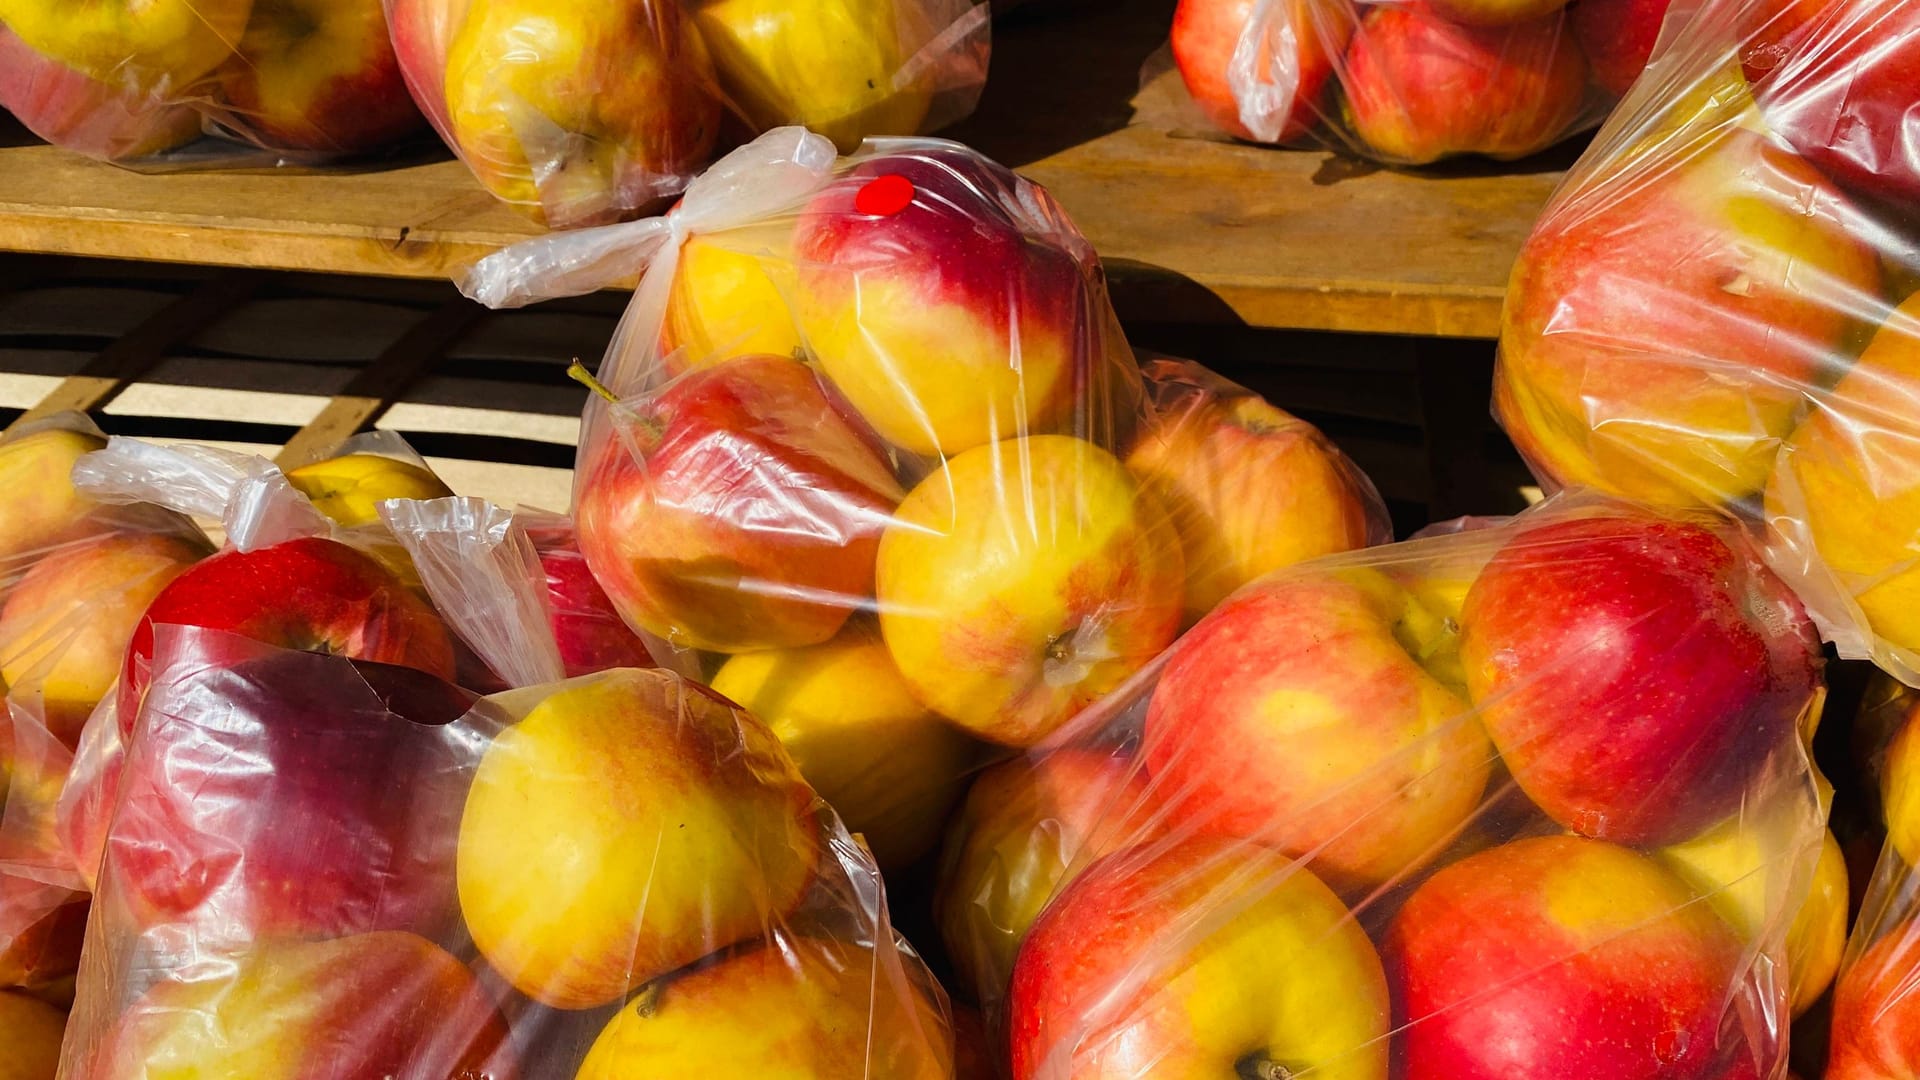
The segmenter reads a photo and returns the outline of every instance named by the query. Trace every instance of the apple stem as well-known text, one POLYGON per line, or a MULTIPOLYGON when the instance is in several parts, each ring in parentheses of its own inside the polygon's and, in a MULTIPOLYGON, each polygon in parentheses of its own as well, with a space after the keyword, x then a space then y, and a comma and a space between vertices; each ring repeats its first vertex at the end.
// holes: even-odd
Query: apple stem
POLYGON ((1235 1072, 1244 1080, 1292 1080, 1295 1075, 1291 1069, 1282 1064, 1263 1057, 1244 1058, 1235 1072))
POLYGON ((593 376, 581 361, 575 358, 566 372, 569 377, 583 385, 610 403, 618 404, 619 399, 613 392, 593 376))
POLYGON ((632 1009, 635 1015, 641 1018, 649 1018, 656 1012, 661 991, 661 983, 659 979, 642 986, 628 1003, 628 1007, 632 1009))

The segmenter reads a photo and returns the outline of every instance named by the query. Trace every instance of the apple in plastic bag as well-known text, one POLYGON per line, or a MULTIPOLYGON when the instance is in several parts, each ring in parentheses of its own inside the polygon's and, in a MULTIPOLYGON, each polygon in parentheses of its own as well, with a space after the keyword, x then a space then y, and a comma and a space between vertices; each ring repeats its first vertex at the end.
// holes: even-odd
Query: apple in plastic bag
POLYGON ((63 984, 69 987, 79 963, 88 915, 87 898, 61 886, 45 883, 11 869, 0 870, 0 988, 20 988, 54 997, 63 984))
POLYGON ((1624 95, 1646 67, 1650 59, 1672 0, 1580 0, 1569 7, 1569 22, 1576 42, 1588 58, 1595 81, 1608 95, 1616 98, 1624 95))
POLYGON ((14 992, 0 991, 0 1045, 6 1046, 6 1055, 0 1058, 0 1080, 55 1080, 67 1018, 63 1011, 38 999, 14 992))
POLYGON ((677 646, 728 652, 810 645, 828 641, 872 592, 876 548, 901 491, 890 467, 867 434, 839 413, 806 365, 786 357, 754 356, 691 372, 652 396, 618 408, 581 485, 577 508, 580 545, 600 582, 630 623, 677 646))
POLYGON ((1512 25, 1550 16, 1568 6, 1568 0, 1431 0, 1436 13, 1453 21, 1472 26, 1488 27, 1512 25))
POLYGON ((650 985, 615 1014, 581 1064, 575 1080, 628 1080, 642 1076, 699 1078, 768 1075, 829 1078, 885 1077, 889 1080, 951 1080, 955 1053, 951 1033, 933 994, 894 951, 784 933, 776 942, 753 947, 650 985))
POLYGON ((1043 193, 1002 167, 961 148, 939 145, 870 158, 836 179, 806 206, 795 225, 794 256, 799 269, 795 308, 808 343, 837 390, 885 440, 915 453, 951 456, 992 440, 1055 430, 1069 420, 1085 379, 1106 376, 1093 370, 1094 291, 1078 260, 1093 255, 1043 193))
MULTIPOLYGON (((1240 106, 1228 78, 1229 64, 1255 8, 1255 0, 1181 0, 1175 11, 1171 31, 1171 52, 1185 87, 1211 123, 1234 137, 1251 140, 1256 136, 1240 121, 1240 106)), ((1292 80, 1292 97, 1280 119, 1278 142, 1288 142, 1307 134, 1321 119, 1322 94, 1352 33, 1356 15, 1346 0, 1324 3, 1313 0, 1288 0, 1273 7, 1275 23, 1283 23, 1292 31, 1293 57, 1283 63, 1292 80)), ((1264 80, 1268 66, 1276 66, 1270 39, 1257 53, 1258 70, 1264 80)))
POLYGON ((74 1049, 90 1080, 145 1080, 161 1076, 182 1078, 245 1077, 249 1080, 294 1080, 319 1074, 342 1080, 510 1080, 518 1072, 507 1049, 507 1027, 475 976, 455 958, 425 939, 397 931, 315 941, 263 940, 239 955, 212 957, 154 985, 124 1009, 93 1046, 74 1049))
POLYGON ((1258 840, 1310 862, 1316 872, 1341 887, 1385 882, 1445 847, 1479 807, 1493 751, 1457 680, 1459 636, 1446 616, 1377 570, 1357 567, 1287 571, 1238 592, 1174 646, 1149 704, 1140 752, 1172 819, 1199 833, 1258 840))
POLYGON ((1557 13, 1510 25, 1481 27, 1461 25, 1441 15, 1429 0, 1373 6, 1365 13, 1348 47, 1343 66, 1343 112, 1348 128, 1374 153, 1397 163, 1426 164, 1448 156, 1469 153, 1510 160, 1542 150, 1569 133, 1586 100, 1588 73, 1586 61, 1567 33, 1564 16, 1557 13))
POLYGON ((421 464, 375 453, 348 453, 286 471, 287 482, 314 503, 314 507, 340 525, 351 528, 379 522, 379 504, 390 499, 430 500, 455 494, 437 475, 421 464))
POLYGON ((1072 436, 1041 435, 978 446, 951 459, 910 492, 879 543, 875 593, 883 634, 900 672, 923 702, 970 732, 1006 746, 1032 746, 1141 668, 1172 640, 1179 627, 1184 572, 1179 537, 1165 512, 1107 451, 1072 436))
POLYGON ((1797 746, 1797 723, 1822 685, 1820 640, 1800 604, 1738 532, 1622 509, 1520 529, 1490 561, 1468 592, 1460 621, 1467 686, 1488 732, 1522 790, 1555 821, 1584 835, 1626 843, 1670 843, 1696 835, 1737 810, 1777 749, 1797 746))
POLYGON ((614 668, 655 666, 646 647, 621 618, 615 606, 589 568, 570 523, 535 519, 525 525, 545 578, 550 625, 566 676, 575 677, 614 668))
POLYGON ((38 136, 63 148, 110 160, 127 160, 162 154, 192 141, 202 133, 201 115, 189 106, 161 104, 96 79, 34 51, 0 25, 0 105, 38 136))
POLYGON ((784 924, 811 884, 823 844, 814 798, 770 729, 706 689, 661 671, 621 670, 495 698, 524 716, 489 747, 474 778, 459 829, 458 881, 461 907, 473 939, 490 966, 530 999, 556 1008, 583 1009, 611 1003, 659 976, 784 924))
POLYGON ((1920 1072, 1920 990, 1914 983, 1915 972, 1920 970, 1920 923, 1908 921, 1892 925, 1841 975, 1835 990, 1826 1080, 1901 1080, 1920 1072))
POLYGON ((799 357, 803 349, 799 328, 789 306, 794 269, 786 253, 792 227, 782 222, 770 226, 734 228, 715 236, 691 236, 683 245, 667 302, 661 343, 670 375, 743 356, 760 355, 799 357))
POLYGON ((25 44, 52 59, 136 98, 152 98, 155 102, 195 96, 195 83, 228 59, 248 22, 255 0, 154 0, 147 2, 112 0, 76 4, 57 0, 0 0, 0 20, 25 44))
POLYGON ((1125 1080, 1148 1076, 1275 1078, 1302 1075, 1331 1080, 1386 1080, 1391 1014, 1380 960, 1363 929, 1333 892, 1302 866, 1257 845, 1197 839, 1163 852, 1158 844, 1121 850, 1088 867, 1046 910, 1021 948, 1007 1005, 1013 1080, 1125 1080))
POLYGON ((89 517, 98 505, 75 489, 70 477, 78 458, 106 444, 96 435, 56 427, 44 429, 0 441, 0 492, 4 492, 5 513, 0 515, 0 560, 10 561, 39 557, 55 545, 104 528, 101 519, 89 517))
POLYGON ((241 131, 272 149, 352 156, 388 147, 423 129, 424 122, 407 91, 394 50, 381 0, 255 0, 252 16, 229 61, 216 72, 220 104, 231 111, 241 131))
POLYGON ((1118 753, 1066 747, 1037 757, 1007 761, 983 772, 968 791, 966 802, 949 827, 934 896, 935 917, 961 986, 990 1008, 1004 995, 1019 948, 1044 907, 1078 871, 1129 839, 1128 829, 1146 831, 1156 827, 1145 799, 1146 789, 1138 765, 1118 753))

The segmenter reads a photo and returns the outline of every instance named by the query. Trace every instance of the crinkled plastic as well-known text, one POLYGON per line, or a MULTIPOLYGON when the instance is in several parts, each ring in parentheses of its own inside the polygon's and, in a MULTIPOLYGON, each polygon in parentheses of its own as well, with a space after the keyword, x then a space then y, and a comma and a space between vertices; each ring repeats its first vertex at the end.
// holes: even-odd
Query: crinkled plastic
POLYGON ((1558 497, 1505 523, 1295 564, 1236 591, 1130 683, 1027 754, 981 775, 947 838, 938 895, 940 929, 967 989, 992 1010, 1011 1079, 1138 1080, 1168 1076, 1325 1077, 1346 1080, 1564 1080, 1569 1077, 1783 1078, 1793 970, 1789 931, 1811 880, 1826 810, 1804 740, 1824 701, 1823 660, 1814 626, 1742 528, 1720 516, 1650 511, 1592 496, 1558 497))
POLYGON ((1258 142, 1324 146, 1389 164, 1422 165, 1462 154, 1509 160, 1530 155, 1596 125, 1639 72, 1658 34, 1666 4, 1656 0, 1366 0, 1182 0, 1174 16, 1170 54, 1193 101, 1213 126, 1234 137, 1258 142))
POLYGON ((934 130, 971 113, 985 82, 990 48, 990 11, 984 0, 621 0, 572 7, 559 14, 534 0, 386 0, 402 65, 416 102, 491 193, 557 228, 591 225, 633 217, 678 193, 714 155, 740 139, 788 124, 812 128, 850 152, 867 136, 908 135, 934 130))
POLYGON ((90 156, 134 167, 247 167, 321 164, 389 153, 425 139, 427 126, 409 97, 379 0, 162 0, 134 5, 53 0, 0 0, 0 104, 43 139, 90 156))
POLYGON ((1916 321, 1920 227, 1911 202, 1920 160, 1911 132, 1913 74, 1920 66, 1920 7, 1897 0, 1688 0, 1675 4, 1659 53, 1538 221, 1516 265, 1505 311, 1494 403, 1500 419, 1543 483, 1597 486, 1649 504, 1720 506, 1766 525, 1771 564, 1792 584, 1843 656, 1869 658, 1908 683, 1920 685, 1920 323, 1916 321))

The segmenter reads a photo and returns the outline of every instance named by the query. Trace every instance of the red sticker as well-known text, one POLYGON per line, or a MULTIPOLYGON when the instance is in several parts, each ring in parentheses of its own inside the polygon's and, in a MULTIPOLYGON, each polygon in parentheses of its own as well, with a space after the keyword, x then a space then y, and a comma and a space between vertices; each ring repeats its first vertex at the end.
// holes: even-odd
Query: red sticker
POLYGON ((916 193, 913 183, 905 177, 897 174, 888 174, 876 178, 865 185, 856 195, 854 206, 857 212, 871 216, 888 216, 898 213, 911 205, 916 193))

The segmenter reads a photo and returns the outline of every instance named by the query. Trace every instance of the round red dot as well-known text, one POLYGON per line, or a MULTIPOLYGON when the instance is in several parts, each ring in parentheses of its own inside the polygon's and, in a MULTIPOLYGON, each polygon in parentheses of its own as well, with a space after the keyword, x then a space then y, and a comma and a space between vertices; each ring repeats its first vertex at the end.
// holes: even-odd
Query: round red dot
POLYGON ((855 198, 855 208, 858 213, 871 216, 888 216, 898 213, 911 205, 916 193, 913 183, 905 177, 897 174, 889 174, 875 178, 860 189, 855 198))

